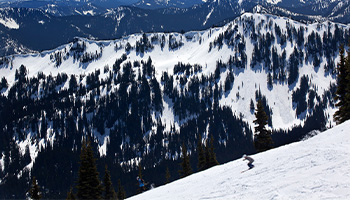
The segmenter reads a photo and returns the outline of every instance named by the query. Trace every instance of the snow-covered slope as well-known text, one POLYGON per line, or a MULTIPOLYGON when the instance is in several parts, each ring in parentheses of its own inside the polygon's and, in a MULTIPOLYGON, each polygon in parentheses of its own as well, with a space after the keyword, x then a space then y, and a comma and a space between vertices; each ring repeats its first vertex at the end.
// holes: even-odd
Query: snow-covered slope
POLYGON ((189 199, 193 200, 200 199, 281 199, 315 199, 319 200, 328 199, 350 199, 350 135, 348 131, 350 128, 350 120, 342 124, 313 137, 313 138, 300 142, 288 145, 252 156, 255 160, 255 167, 251 170, 241 173, 241 171, 247 169, 246 164, 240 159, 227 163, 193 175, 130 198, 130 200, 146 199, 159 200, 168 199, 166 200, 189 199))

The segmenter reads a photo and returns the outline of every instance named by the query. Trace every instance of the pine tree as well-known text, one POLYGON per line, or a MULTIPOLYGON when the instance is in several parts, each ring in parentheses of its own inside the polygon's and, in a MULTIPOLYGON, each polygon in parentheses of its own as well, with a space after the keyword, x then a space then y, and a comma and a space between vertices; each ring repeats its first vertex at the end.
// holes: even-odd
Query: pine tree
POLYGON ((67 196, 66 200, 75 200, 76 199, 74 194, 72 190, 74 189, 70 188, 70 190, 67 194, 67 196))
POLYGON ((219 164, 216 158, 216 155, 214 151, 214 139, 212 134, 210 140, 209 155, 209 167, 212 167, 219 164))
POLYGON ((264 110, 264 108, 261 100, 258 100, 257 107, 255 114, 256 119, 253 122, 257 125, 255 128, 256 140, 255 138, 254 145, 255 147, 258 152, 266 151, 267 150, 272 148, 273 143, 271 135, 271 132, 267 130, 265 126, 267 125, 268 121, 268 117, 264 110))
POLYGON ((250 105, 250 110, 253 115, 255 108, 255 106, 253 100, 251 98, 250 105))
POLYGON ((168 166, 166 169, 166 175, 165 176, 166 180, 165 184, 169 183, 170 181, 171 176, 168 166))
POLYGON ((198 166, 198 171, 201 171, 205 169, 206 167, 206 161, 205 152, 203 148, 202 141, 202 139, 201 134, 197 134, 199 135, 198 138, 197 147, 198 157, 198 161, 197 168, 198 166))
POLYGON ((268 73, 267 78, 267 84, 269 89, 272 89, 273 87, 273 82, 271 73, 268 73))
POLYGON ((206 169, 210 168, 210 164, 209 166, 210 160, 210 151, 209 146, 206 141, 205 152, 205 169, 206 169))
MULTIPOLYGON (((142 176, 143 178, 142 169, 142 165, 140 161, 138 168, 138 177, 143 180, 143 179, 142 176)), ((138 187, 137 192, 138 193, 140 193, 145 190, 145 186, 143 187, 138 187)))
POLYGON ((187 154, 187 149, 184 143, 182 145, 182 161, 180 165, 181 165, 181 170, 179 170, 180 177, 182 178, 187 176, 191 174, 192 174, 192 169, 190 163, 190 159, 188 155, 187 154))
POLYGON ((142 167, 142 165, 140 161, 138 168, 138 176, 141 180, 143 178, 142 167))
POLYGON ((117 198, 118 200, 122 200, 126 198, 126 193, 123 186, 122 185, 120 179, 118 179, 118 189, 117 198))
POLYGON ((113 199, 117 198, 116 197, 116 193, 113 187, 112 181, 111 180, 111 176, 109 171, 107 167, 107 164, 105 167, 104 185, 104 193, 105 191, 104 199, 108 200, 113 199))
POLYGON ((337 73, 337 88, 336 95, 334 99, 337 101, 336 105, 339 109, 335 112, 334 116, 334 120, 339 124, 349 119, 350 119, 350 98, 349 94, 350 90, 350 82, 349 84, 350 76, 350 62, 349 51, 347 57, 345 57, 344 52, 344 46, 342 45, 341 44, 339 52, 340 56, 340 60, 338 64, 337 73))
POLYGON ((90 142, 85 143, 87 142, 83 141, 80 157, 80 166, 78 174, 78 179, 76 189, 77 187, 77 198, 80 199, 101 199, 101 195, 103 189, 100 183, 99 176, 96 165, 93 151, 90 142))
POLYGON ((42 198, 42 195, 40 191, 40 186, 38 184, 35 176, 33 176, 32 183, 32 185, 29 191, 29 192, 31 199, 38 200, 42 198))
POLYGON ((77 81, 75 77, 75 75, 71 75, 69 82, 69 91, 74 92, 72 91, 76 91, 77 87, 78 86, 77 81))
MULTIPOLYGON (((345 108, 344 121, 349 120, 350 118, 350 48, 347 52, 347 56, 345 62, 347 75, 346 78, 347 83, 346 87, 345 102, 345 108)), ((348 46, 350 47, 350 39, 349 42, 348 46)))

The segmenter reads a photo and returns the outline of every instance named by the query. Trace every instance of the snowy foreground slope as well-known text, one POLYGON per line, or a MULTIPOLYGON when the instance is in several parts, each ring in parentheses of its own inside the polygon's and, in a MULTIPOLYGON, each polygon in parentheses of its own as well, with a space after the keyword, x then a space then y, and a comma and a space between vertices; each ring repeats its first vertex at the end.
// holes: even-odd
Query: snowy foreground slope
POLYGON ((255 168, 249 171, 242 173, 240 172, 248 168, 241 159, 227 163, 193 175, 130 198, 130 200, 145 199, 164 199, 168 200, 173 199, 281 199, 350 199, 350 135, 348 130, 350 129, 350 120, 308 140, 291 144, 252 156, 255 160, 255 168))

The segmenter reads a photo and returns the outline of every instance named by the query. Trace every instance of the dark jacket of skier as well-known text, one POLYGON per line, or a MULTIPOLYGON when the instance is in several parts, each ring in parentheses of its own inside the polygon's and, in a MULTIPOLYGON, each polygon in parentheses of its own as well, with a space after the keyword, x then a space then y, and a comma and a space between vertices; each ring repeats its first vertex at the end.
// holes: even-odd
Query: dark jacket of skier
POLYGON ((254 165, 252 164, 254 161, 254 159, 246 155, 244 155, 244 157, 243 161, 246 160, 248 160, 248 164, 247 164, 250 169, 254 167, 254 165))

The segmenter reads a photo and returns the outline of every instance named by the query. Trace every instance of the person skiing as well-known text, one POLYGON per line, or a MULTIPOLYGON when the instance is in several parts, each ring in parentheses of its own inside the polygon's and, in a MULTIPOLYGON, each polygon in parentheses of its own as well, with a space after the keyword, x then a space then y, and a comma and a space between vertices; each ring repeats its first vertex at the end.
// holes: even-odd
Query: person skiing
POLYGON ((247 166, 248 164, 249 169, 251 169, 255 166, 252 164, 254 161, 254 159, 249 156, 248 156, 244 154, 243 157, 244 158, 243 161, 248 160, 247 166))
POLYGON ((139 186, 139 187, 141 191, 145 191, 145 184, 143 179, 142 179, 138 176, 137 175, 137 179, 139 186))

